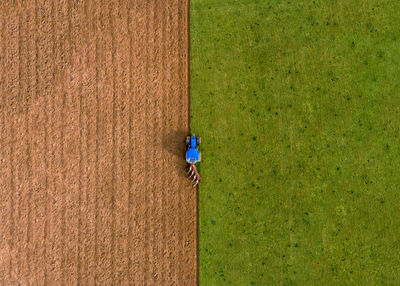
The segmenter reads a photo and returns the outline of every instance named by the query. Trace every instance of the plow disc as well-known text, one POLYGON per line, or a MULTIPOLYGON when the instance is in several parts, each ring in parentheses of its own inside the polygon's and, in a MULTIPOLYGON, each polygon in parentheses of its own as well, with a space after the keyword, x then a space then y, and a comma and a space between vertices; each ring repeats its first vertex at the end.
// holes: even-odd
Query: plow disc
POLYGON ((197 185, 201 180, 201 178, 197 171, 195 164, 188 164, 188 169, 187 174, 189 178, 192 178, 193 187, 197 186, 197 185))

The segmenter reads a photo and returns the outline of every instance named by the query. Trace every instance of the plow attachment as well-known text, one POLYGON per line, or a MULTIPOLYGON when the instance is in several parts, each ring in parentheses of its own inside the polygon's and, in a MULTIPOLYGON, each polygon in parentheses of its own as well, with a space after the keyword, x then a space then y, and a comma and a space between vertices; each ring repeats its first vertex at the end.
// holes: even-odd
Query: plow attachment
POLYGON ((201 180, 201 178, 198 173, 196 168, 195 164, 188 164, 188 169, 187 174, 189 178, 192 178, 193 187, 197 186, 197 185, 201 180))

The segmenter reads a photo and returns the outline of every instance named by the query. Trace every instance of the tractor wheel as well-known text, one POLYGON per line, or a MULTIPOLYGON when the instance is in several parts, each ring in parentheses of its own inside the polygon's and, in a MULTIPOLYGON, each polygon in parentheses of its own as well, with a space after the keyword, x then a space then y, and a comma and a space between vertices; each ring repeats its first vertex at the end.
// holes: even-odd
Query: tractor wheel
POLYGON ((187 136, 186 139, 186 146, 189 146, 190 142, 190 136, 187 136))
POLYGON ((197 137, 197 142, 196 142, 199 147, 201 143, 201 137, 197 137))

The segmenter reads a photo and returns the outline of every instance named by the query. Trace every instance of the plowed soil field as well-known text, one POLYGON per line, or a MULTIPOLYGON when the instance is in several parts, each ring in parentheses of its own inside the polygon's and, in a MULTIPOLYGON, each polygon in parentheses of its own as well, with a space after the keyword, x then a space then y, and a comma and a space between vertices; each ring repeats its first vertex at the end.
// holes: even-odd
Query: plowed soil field
POLYGON ((197 285, 197 192, 185 178, 184 139, 189 130, 188 60, 188 0, 94 1, 14 1, 3 1, 0 5, 0 147, 0 285, 197 285))

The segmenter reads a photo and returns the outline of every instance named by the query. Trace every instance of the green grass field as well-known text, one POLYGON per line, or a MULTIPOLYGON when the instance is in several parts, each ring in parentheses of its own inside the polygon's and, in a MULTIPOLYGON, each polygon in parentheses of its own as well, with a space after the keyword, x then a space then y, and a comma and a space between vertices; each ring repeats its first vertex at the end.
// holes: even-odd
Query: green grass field
POLYGON ((399 142, 400 106, 400 1, 367 0, 363 1, 309 1, 191 0, 191 129, 202 137, 202 162, 199 170, 203 178, 199 191, 200 227, 200 285, 400 285, 400 146, 399 142))

